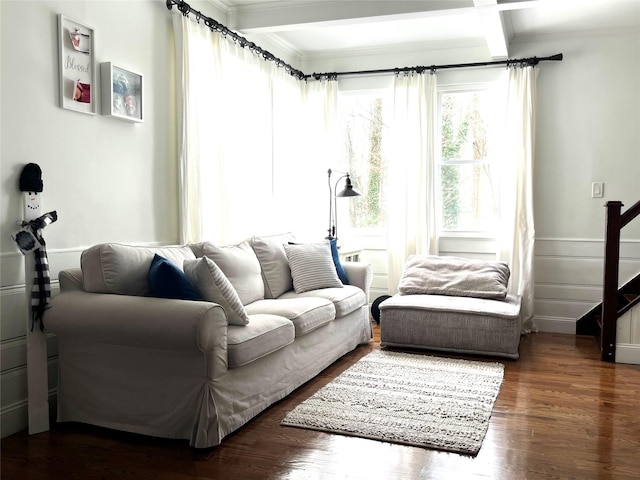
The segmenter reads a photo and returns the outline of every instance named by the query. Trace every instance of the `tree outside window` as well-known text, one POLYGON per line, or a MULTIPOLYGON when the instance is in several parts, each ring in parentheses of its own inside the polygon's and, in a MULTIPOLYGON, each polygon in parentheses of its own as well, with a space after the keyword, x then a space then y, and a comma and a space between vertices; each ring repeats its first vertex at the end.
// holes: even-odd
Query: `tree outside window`
POLYGON ((440 230, 444 232, 488 232, 494 230, 497 214, 491 170, 490 151, 491 104, 488 91, 478 90, 473 91, 441 93, 440 98, 441 155, 439 172, 440 176, 440 230))
POLYGON ((363 196, 350 198, 348 202, 350 226, 357 228, 380 228, 386 224, 386 217, 384 191, 384 182, 387 166, 382 155, 385 127, 383 119, 384 109, 384 98, 379 95, 342 95, 340 102, 341 131, 343 135, 343 148, 346 164, 354 184, 363 196))
MULTIPOLYGON (((440 156, 436 174, 439 179, 439 218, 440 232, 493 232, 496 226, 497 204, 491 169, 491 132, 492 101, 490 90, 443 91, 439 94, 440 156)), ((343 147, 343 158, 340 170, 348 170, 357 189, 362 193, 361 197, 350 198, 348 202, 338 202, 340 211, 349 211, 349 226, 357 228, 383 228, 386 224, 386 204, 384 180, 387 176, 388 166, 382 154, 386 129, 384 119, 386 102, 382 94, 341 96, 339 107, 343 147)))

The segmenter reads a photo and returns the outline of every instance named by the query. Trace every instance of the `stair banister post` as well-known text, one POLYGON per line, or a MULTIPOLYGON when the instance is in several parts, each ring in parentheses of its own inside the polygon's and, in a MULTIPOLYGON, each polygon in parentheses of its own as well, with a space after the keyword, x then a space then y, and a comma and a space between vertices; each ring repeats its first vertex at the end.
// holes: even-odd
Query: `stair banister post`
POLYGON ((615 362, 616 325, 617 319, 617 296, 619 277, 619 258, 622 202, 618 201, 609 201, 606 205, 606 227, 604 261, 602 312, 601 357, 603 361, 615 362))

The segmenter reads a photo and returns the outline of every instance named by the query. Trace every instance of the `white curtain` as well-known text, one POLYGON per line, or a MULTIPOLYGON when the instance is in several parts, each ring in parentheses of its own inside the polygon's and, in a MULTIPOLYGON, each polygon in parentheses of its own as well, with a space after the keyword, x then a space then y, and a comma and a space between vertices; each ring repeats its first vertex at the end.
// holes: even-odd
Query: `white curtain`
POLYGON ((299 240, 318 241, 326 236, 327 171, 336 157, 336 146, 337 104, 338 92, 337 81, 318 81, 300 82, 296 80, 298 105, 293 105, 291 101, 294 92, 290 91, 274 102, 275 108, 281 117, 274 131, 275 148, 274 153, 274 188, 275 208, 280 214, 280 231, 292 231, 299 240))
MULTIPOLYGON (((174 11, 173 20, 175 42, 178 102, 178 146, 180 171, 181 241, 185 243, 206 240, 219 244, 237 242, 255 234, 281 233, 299 225, 293 221, 300 219, 302 204, 310 202, 320 204, 308 193, 314 189, 307 185, 316 181, 320 189, 324 180, 320 167, 316 173, 308 167, 314 162, 309 154, 309 118, 320 118, 321 125, 330 125, 335 111, 335 82, 315 82, 308 84, 293 77, 283 69, 190 18, 174 11)), ((313 157, 332 150, 328 130, 315 130, 315 134, 324 141, 314 145, 313 157)), ((321 213, 307 210, 304 218, 309 219, 321 213)))
POLYGON ((498 170, 500 177, 500 230, 498 236, 498 259, 507 262, 511 271, 511 275, 508 292, 522 296, 521 316, 522 320, 522 331, 526 333, 537 330, 533 320, 534 276, 533 266, 535 234, 533 208, 533 173, 535 118, 535 102, 537 69, 529 66, 513 66, 506 71, 504 79, 506 92, 506 105, 504 149, 499 158, 500 164, 498 170))
POLYGON ((436 74, 413 73, 409 75, 396 75, 393 87, 393 111, 391 121, 389 145, 385 152, 388 160, 387 233, 388 274, 389 291, 392 295, 397 292, 405 261, 411 254, 433 254, 437 251, 435 211, 436 200, 435 196, 434 165, 437 99, 436 94, 436 74))

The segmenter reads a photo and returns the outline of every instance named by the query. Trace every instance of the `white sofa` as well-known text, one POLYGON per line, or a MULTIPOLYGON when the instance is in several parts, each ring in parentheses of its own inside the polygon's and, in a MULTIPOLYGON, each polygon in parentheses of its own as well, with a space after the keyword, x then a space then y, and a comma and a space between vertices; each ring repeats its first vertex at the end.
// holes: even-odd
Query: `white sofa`
MULTIPOLYGON (((109 244, 98 245, 83 252, 80 268, 60 272, 60 293, 55 295, 45 317, 46 328, 57 335, 59 352, 58 421, 76 421, 145 435, 188 440, 193 447, 206 448, 220 444, 224 437, 316 375, 339 358, 372 338, 367 302, 372 275, 370 266, 362 263, 343 263, 350 284, 296 293, 293 285, 300 273, 318 272, 322 269, 302 264, 292 274, 286 245, 293 239, 289 234, 270 237, 255 237, 238 245, 221 247, 206 243, 183 246, 151 248, 109 244), (248 321, 245 325, 230 313, 239 307, 230 303, 150 297, 149 269, 156 253, 187 272, 195 265, 215 263, 224 273, 224 280, 230 282, 248 321)), ((303 244, 297 253, 305 252, 303 244)))

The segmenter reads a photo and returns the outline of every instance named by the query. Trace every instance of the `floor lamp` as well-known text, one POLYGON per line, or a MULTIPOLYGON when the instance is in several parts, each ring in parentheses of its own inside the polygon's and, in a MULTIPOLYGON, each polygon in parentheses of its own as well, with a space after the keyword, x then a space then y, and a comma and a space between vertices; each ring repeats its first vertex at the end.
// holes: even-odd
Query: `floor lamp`
POLYGON ((325 239, 332 240, 337 240, 337 216, 336 199, 339 197, 353 197, 362 195, 353 186, 350 177, 350 173, 334 171, 328 168, 329 203, 329 222, 328 235, 325 239), (331 177, 332 173, 342 174, 335 183, 332 189, 332 184, 331 177), (342 179, 345 179, 345 187, 339 192, 337 192, 338 185, 342 179))

